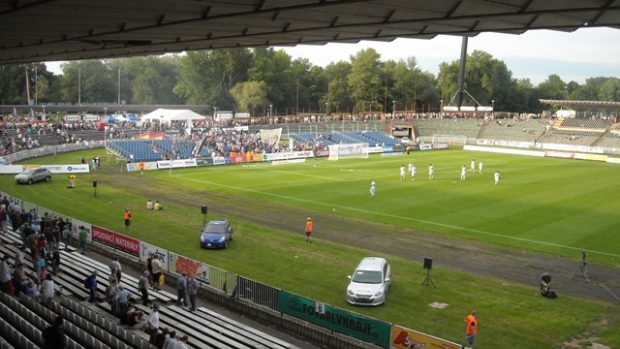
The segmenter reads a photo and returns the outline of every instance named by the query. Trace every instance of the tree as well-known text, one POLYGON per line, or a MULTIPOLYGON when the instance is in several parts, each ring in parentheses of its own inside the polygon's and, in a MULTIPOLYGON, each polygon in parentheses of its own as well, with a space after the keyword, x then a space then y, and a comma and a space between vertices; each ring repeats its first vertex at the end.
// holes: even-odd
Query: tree
POLYGON ((616 78, 608 78, 606 82, 602 84, 599 90, 599 99, 605 101, 611 101, 620 102, 620 79, 616 78))
POLYGON ((351 105, 350 92, 347 78, 351 70, 351 64, 348 62, 341 61, 336 63, 330 63, 322 72, 323 80, 327 82, 326 90, 320 99, 321 104, 329 103, 331 111, 337 113, 343 110, 349 111, 351 105))
MULTIPOLYGON (((482 105, 491 105, 491 100, 495 100, 495 107, 499 110, 522 110, 514 102, 514 98, 516 94, 516 81, 512 78, 512 74, 503 61, 494 58, 489 53, 479 50, 475 50, 472 54, 468 56, 466 68, 465 83, 464 89, 482 105)), ((453 61, 452 63, 441 63, 438 79, 443 99, 449 103, 457 91, 457 87, 459 68, 459 61, 453 61)), ((471 100, 469 103, 474 104, 471 100)))
POLYGON ((232 108, 233 101, 230 90, 237 82, 246 81, 248 68, 251 64, 252 56, 248 49, 229 49, 225 50, 205 51, 197 51, 189 52, 181 58, 179 66, 179 78, 173 92, 190 104, 208 104, 221 107, 220 109, 228 107, 232 108))
POLYGON ((121 61, 121 96, 135 104, 179 104, 185 102, 181 97, 173 93, 173 89, 178 80, 178 65, 180 58, 176 56, 168 57, 152 57, 134 57, 127 59, 121 61))
POLYGON ((231 89, 230 93, 234 99, 240 111, 250 111, 253 117, 257 109, 261 109, 267 106, 268 102, 267 95, 267 84, 263 81, 248 81, 238 83, 231 89))
POLYGON ((537 88, 539 96, 544 99, 555 99, 562 100, 567 98, 567 92, 566 85, 560 77, 556 73, 548 76, 547 80, 540 83, 537 88))
POLYGON ((351 98, 355 106, 358 111, 371 110, 380 110, 382 104, 378 103, 382 94, 383 80, 382 80, 380 56, 374 49, 369 48, 359 51, 356 56, 351 56, 351 71, 347 78, 347 82, 351 93, 351 98))
POLYGON ((60 83, 61 98, 65 101, 70 102, 77 103, 78 99, 83 103, 107 102, 108 103, 116 102, 117 98, 117 77, 106 63, 100 60, 88 60, 86 61, 73 61, 66 63, 61 66, 63 72, 60 83))

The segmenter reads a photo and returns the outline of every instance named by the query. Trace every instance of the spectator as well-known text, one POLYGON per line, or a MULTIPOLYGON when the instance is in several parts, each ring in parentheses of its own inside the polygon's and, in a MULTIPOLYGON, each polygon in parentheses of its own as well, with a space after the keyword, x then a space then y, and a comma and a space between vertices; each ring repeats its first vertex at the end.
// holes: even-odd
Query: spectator
POLYGON ((80 226, 79 229, 79 242, 82 255, 83 254, 87 251, 87 247, 88 231, 84 226, 80 226))
POLYGON ((188 278, 187 285, 187 293, 189 297, 190 303, 190 311, 195 311, 196 309, 196 298, 198 290, 199 285, 194 275, 193 275, 188 278))
POLYGON ((121 279, 121 275, 122 271, 121 265, 119 261, 119 257, 115 257, 112 261, 109 266, 111 270, 112 274, 116 274, 116 278, 120 284, 121 279))
POLYGON ((126 314, 128 310, 128 305, 130 298, 130 294, 129 290, 125 288, 121 285, 118 286, 119 292, 117 297, 118 301, 119 311, 122 314, 126 314))
POLYGON ((152 344, 154 343, 154 339, 159 329, 160 324, 159 319, 159 307, 156 303, 153 307, 151 312, 147 318, 145 328, 146 332, 150 334, 150 338, 149 342, 152 344))
POLYGON ((153 210, 153 203, 151 199, 148 199, 147 203, 146 204, 146 210, 153 210))
POLYGON ((62 317, 58 316, 54 321, 53 324, 46 328, 42 333, 43 342, 42 349, 64 349, 68 347, 68 343, 64 331, 63 324, 64 322, 62 317))
POLYGON ((153 253, 149 253, 148 256, 146 263, 146 268, 148 272, 148 277, 149 283, 152 288, 153 284, 153 269, 152 265, 153 257, 153 253))
POLYGON ((115 315, 119 314, 118 298, 119 290, 120 292, 116 279, 112 280, 109 280, 108 285, 105 292, 105 299, 107 300, 111 307, 111 313, 115 315))
POLYGON ((89 302, 98 302, 97 287, 97 276, 98 272, 95 270, 87 277, 85 281, 85 285, 89 290, 90 297, 89 302))
POLYGON ((163 210, 163 206, 160 204, 158 200, 156 200, 154 205, 153 208, 156 211, 163 210))
POLYGON ((47 274, 47 275, 46 279, 42 281, 40 291, 41 300, 43 304, 47 306, 52 300, 54 296, 54 282, 51 274, 47 274))
POLYGON ((143 313, 143 312, 134 309, 134 310, 128 313, 128 318, 127 322, 128 326, 133 328, 140 329, 144 328, 146 324, 146 320, 143 313))
POLYGON ((164 340, 163 347, 163 349, 173 349, 175 345, 177 340, 175 331, 170 331, 169 333, 164 340))
POLYGON ((9 294, 13 294, 14 290, 13 285, 11 274, 12 272, 8 260, 9 258, 7 254, 5 254, 0 262, 0 287, 2 292, 9 294))
POLYGON ((157 256, 154 256, 152 261, 151 263, 153 272, 152 277, 153 283, 153 287, 156 291, 160 289, 160 282, 159 282, 162 272, 162 265, 157 256))
POLYGON ((70 227, 69 225, 65 225, 65 226, 62 232, 63 241, 65 245, 65 249, 66 251, 71 243, 71 237, 72 239, 70 227))
POLYGON ((140 278, 138 284, 138 289, 140 290, 141 294, 142 301, 142 305, 147 306, 148 304, 149 281, 149 273, 148 271, 144 271, 142 276, 140 278))
POLYGON ((182 302, 185 307, 187 307, 187 301, 186 297, 187 287, 187 273, 183 272, 179 277, 177 280, 177 299, 176 304, 180 306, 182 302))

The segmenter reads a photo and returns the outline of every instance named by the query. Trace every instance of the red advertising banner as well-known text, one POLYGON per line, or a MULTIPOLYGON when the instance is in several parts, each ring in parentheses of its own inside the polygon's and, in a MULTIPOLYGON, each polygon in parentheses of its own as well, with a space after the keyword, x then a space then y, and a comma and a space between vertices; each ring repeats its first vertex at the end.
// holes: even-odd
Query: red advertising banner
POLYGON ((184 272, 191 276, 196 276, 200 278, 207 279, 208 281, 208 266, 197 261, 195 261, 179 255, 176 255, 176 272, 180 274, 184 272))
POLYGON ((115 248, 134 255, 139 256, 140 254, 140 244, 139 240, 126 236, 104 228, 92 225, 92 240, 95 242, 99 242, 111 246, 115 248))

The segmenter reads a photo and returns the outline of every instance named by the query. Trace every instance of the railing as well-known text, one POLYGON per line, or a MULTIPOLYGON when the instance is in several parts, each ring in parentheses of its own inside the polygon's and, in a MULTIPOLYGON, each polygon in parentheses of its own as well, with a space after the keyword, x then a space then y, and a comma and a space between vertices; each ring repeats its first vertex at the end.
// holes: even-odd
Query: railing
POLYGON ((7 162, 11 163, 31 158, 54 154, 86 149, 99 148, 104 147, 104 141, 87 141, 89 142, 72 143, 50 146, 45 146, 37 148, 24 150, 8 154, 4 156, 7 162))

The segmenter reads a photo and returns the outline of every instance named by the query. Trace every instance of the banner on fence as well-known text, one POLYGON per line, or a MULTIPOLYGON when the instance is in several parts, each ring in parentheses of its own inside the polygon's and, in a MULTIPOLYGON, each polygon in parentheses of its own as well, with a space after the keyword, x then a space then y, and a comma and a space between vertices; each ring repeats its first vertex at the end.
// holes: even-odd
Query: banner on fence
POLYGON ((140 256, 140 241, 104 228, 92 225, 92 238, 93 242, 99 242, 108 245, 125 252, 136 256, 140 256))
POLYGON ((23 170, 23 166, 21 165, 0 165, 0 174, 17 174, 22 172, 23 170))
POLYGON ((312 151, 295 151, 293 152, 289 152, 271 153, 263 154, 263 159, 266 161, 272 161, 292 159, 299 158, 304 158, 313 157, 314 155, 312 151))
POLYGON ((420 332, 408 329, 400 326, 394 325, 391 330, 391 338, 390 349, 405 349, 414 348, 437 349, 461 349, 462 345, 445 340, 420 332))
POLYGON ((225 165, 226 163, 226 158, 224 157, 213 157, 213 164, 216 165, 225 165))
POLYGON ((168 256, 168 251, 157 246, 146 243, 147 242, 140 241, 140 261, 146 262, 150 255, 156 256, 161 262, 163 269, 169 271, 168 256))
POLYGON ((180 274, 184 272, 190 275, 195 275, 198 279, 209 280, 209 266, 183 256, 172 253, 169 253, 170 261, 170 267, 169 271, 174 272, 180 274))
POLYGON ((185 159, 181 160, 175 160, 157 161, 157 166, 159 169, 178 168, 193 167, 197 166, 197 164, 196 159, 185 159))
POLYGON ((128 172, 132 172, 139 171, 139 164, 144 164, 144 170, 156 170, 158 169, 157 162, 134 162, 130 163, 127 163, 127 170, 128 172))
POLYGON ((304 320, 334 331, 338 332, 369 342, 374 343, 384 348, 390 348, 390 324, 374 319, 340 309, 327 304, 323 307, 322 312, 317 312, 316 301, 302 297, 280 290, 279 297, 280 310, 284 313, 304 320))

